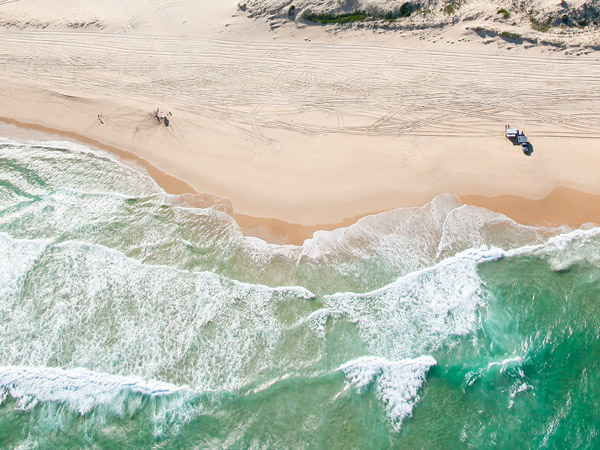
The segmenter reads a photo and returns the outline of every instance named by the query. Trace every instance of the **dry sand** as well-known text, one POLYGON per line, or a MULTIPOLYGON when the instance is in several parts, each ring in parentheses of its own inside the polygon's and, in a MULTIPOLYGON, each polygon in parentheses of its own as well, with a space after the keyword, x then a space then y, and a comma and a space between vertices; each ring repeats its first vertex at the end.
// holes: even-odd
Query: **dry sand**
MULTIPOLYGON (((35 1, 0 3, 0 17, 21 25, 0 27, 0 116, 6 121, 51 132, 115 151, 143 166, 169 191, 211 194, 193 198, 203 203, 212 201, 212 195, 229 199, 244 230, 275 242, 299 242, 315 230, 349 224, 358 217, 383 210, 424 204, 439 193, 455 193, 470 203, 490 207, 526 223, 578 224, 596 220, 600 187, 600 64, 596 53, 577 57, 501 43, 489 46, 455 36, 444 45, 422 40, 423 33, 398 39, 398 32, 362 34, 358 28, 332 33, 325 27, 284 27, 273 31, 265 21, 248 19, 231 1, 200 10, 192 0, 168 6, 151 0, 132 2, 50 1, 41 9, 35 1), (502 136, 505 123, 525 129, 535 147, 532 156, 526 156, 502 136), (173 113, 169 128, 158 123, 150 113, 159 105, 173 113)), ((448 37, 464 29, 455 27, 444 31, 448 37)))

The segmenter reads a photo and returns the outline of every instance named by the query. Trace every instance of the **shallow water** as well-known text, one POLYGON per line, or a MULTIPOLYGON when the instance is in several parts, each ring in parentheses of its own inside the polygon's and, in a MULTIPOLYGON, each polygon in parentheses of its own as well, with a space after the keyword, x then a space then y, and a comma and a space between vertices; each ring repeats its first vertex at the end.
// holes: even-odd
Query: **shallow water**
POLYGON ((590 224, 578 230, 524 227, 492 211, 465 205, 452 195, 441 195, 422 208, 406 208, 366 217, 347 229, 319 232, 302 246, 279 246, 242 235, 232 218, 217 208, 190 208, 183 197, 166 194, 152 179, 102 153, 69 142, 0 142, 0 448, 596 448, 598 440, 599 371, 600 229, 590 224))

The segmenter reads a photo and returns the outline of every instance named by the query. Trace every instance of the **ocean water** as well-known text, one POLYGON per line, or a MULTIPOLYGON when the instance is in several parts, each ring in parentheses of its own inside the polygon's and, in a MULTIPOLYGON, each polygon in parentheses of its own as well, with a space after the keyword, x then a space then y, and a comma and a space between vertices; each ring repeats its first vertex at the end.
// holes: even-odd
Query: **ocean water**
POLYGON ((18 142, 0 138, 0 449, 224 449, 371 449, 600 448, 600 229, 591 223, 579 229, 526 227, 485 209, 464 205, 452 195, 442 195, 420 208, 405 208, 363 218, 346 229, 319 232, 302 246, 268 244, 259 239, 243 236, 233 219, 217 207, 189 207, 189 197, 169 195, 144 173, 120 163, 110 155, 68 142, 18 142))

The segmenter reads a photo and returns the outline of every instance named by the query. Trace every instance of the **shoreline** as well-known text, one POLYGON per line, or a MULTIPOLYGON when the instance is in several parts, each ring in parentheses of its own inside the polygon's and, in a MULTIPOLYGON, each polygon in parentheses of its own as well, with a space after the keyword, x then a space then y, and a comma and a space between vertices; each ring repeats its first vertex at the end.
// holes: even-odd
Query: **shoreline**
POLYGON ((555 55, 537 58, 521 52, 501 55, 490 52, 475 58, 468 43, 452 52, 383 46, 292 43, 285 44, 169 38, 178 51, 169 51, 150 41, 123 34, 85 34, 90 43, 82 53, 80 32, 57 32, 49 43, 45 32, 4 32, 12 55, 0 72, 0 115, 24 125, 32 124, 96 146, 100 145, 112 152, 128 151, 124 158, 143 168, 171 193, 191 193, 185 204, 207 204, 219 197, 220 206, 237 216, 248 234, 258 234, 276 242, 300 242, 315 230, 344 226, 367 214, 422 205, 441 194, 450 193, 459 197, 472 194, 492 198, 503 194, 542 200, 558 186, 600 195, 596 168, 600 166, 600 116, 596 113, 600 94, 599 61, 555 55), (504 123, 526 131, 535 151, 528 157, 504 137, 504 123), (153 116, 157 106, 172 114, 168 128, 153 116), (30 55, 31 72, 22 73, 22 54, 30 55), (262 223, 247 217, 276 219, 266 232, 262 223), (571 83, 574 74, 587 78, 586 86, 571 83), (535 69, 514 77, 525 63, 535 69), (464 96, 465 86, 479 86, 464 96), (512 83, 510 97, 505 90, 506 82, 512 83), (158 54, 157 65, 148 64, 158 54))
MULTIPOLYGON (((436 12, 441 26, 416 33, 384 28, 309 26, 286 17, 275 21, 265 8, 260 15, 232 1, 205 4, 197 17, 190 17, 191 3, 162 6, 157 10, 144 2, 137 5, 93 3, 81 9, 58 0, 55 7, 39 8, 17 1, 1 8, 10 18, 0 29, 0 37, 5 44, 0 76, 0 116, 10 123, 103 149, 148 174, 185 206, 216 207, 235 218, 244 232, 277 243, 300 243, 317 231, 348 226, 367 214, 424 205, 440 194, 453 194, 467 202, 506 214, 525 224, 567 224, 574 226, 599 219, 600 115, 600 54, 583 48, 595 40, 596 27, 578 35, 563 52, 549 51, 549 46, 504 39, 516 31, 530 33, 530 20, 511 24, 498 17, 496 5, 461 10, 462 21, 449 23, 446 12, 436 12), (527 156, 504 136, 505 123, 526 132, 534 150, 527 156), (474 27, 484 25, 509 27, 484 37, 474 27), (168 114, 168 126, 153 115, 158 107, 168 114), (69 11, 80 21, 65 18, 63 11, 69 11)), ((433 16, 419 18, 425 26, 433 16)))
MULTIPOLYGON (((244 235, 260 238, 269 243, 301 245, 305 240, 311 238, 316 231, 342 228, 353 224, 363 217, 379 213, 387 210, 367 211, 356 216, 333 223, 306 225, 288 222, 280 219, 254 216, 235 212, 235 206, 227 199, 208 194, 197 192, 190 184, 167 173, 133 152, 109 145, 75 132, 64 131, 37 124, 31 124, 0 116, 0 127, 3 137, 19 140, 43 140, 64 139, 104 150, 112 154, 124 163, 143 170, 157 182, 168 194, 182 195, 182 199, 188 206, 199 207, 214 206, 231 215, 237 223, 244 235)), ((577 228, 586 223, 600 224, 600 195, 557 185, 544 198, 534 199, 508 194, 503 194, 489 197, 476 194, 457 195, 466 204, 481 207, 502 214, 523 225, 556 227, 562 225, 577 228)), ((419 207, 424 205, 414 204, 406 207, 419 207)))

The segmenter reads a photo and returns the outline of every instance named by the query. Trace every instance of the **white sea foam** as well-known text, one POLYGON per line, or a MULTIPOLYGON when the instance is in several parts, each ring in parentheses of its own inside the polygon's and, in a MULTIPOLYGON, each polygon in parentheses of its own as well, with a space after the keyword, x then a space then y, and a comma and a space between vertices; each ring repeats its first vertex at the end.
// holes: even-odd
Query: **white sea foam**
POLYGON ((167 195, 150 176, 131 166, 124 164, 107 152, 92 149, 83 145, 66 141, 29 141, 23 143, 4 139, 0 141, 0 156, 16 164, 16 168, 9 166, 3 175, 8 177, 8 181, 22 191, 32 195, 41 195, 52 192, 55 188, 67 188, 76 189, 91 193, 119 193, 130 196, 162 195, 163 199, 167 195))
MULTIPOLYGON (((141 262, 149 255, 150 262, 187 268, 186 255, 196 259, 195 248, 221 262, 220 267, 244 267, 247 277, 243 280, 266 284, 303 285, 322 294, 347 290, 365 292, 387 284, 401 276, 432 266, 449 257, 471 248, 479 247, 517 249, 545 244, 551 236, 567 232, 565 228, 552 229, 522 226, 502 215, 481 208, 465 205, 454 195, 442 194, 420 208, 403 208, 365 217, 349 227, 331 231, 319 231, 301 246, 268 244, 261 239, 243 236, 239 227, 232 217, 216 209, 184 207, 170 203, 169 196, 147 175, 82 145, 61 141, 20 143, 4 140, 11 145, 26 148, 28 152, 8 152, 50 185, 42 189, 27 180, 14 181, 24 189, 46 197, 36 203, 4 215, 1 219, 6 226, 24 230, 21 236, 37 225, 41 235, 51 239, 72 232, 75 239, 106 243, 106 238, 86 232, 95 228, 84 223, 127 222, 128 238, 139 239, 129 245, 141 262), (126 199, 148 194, 153 197, 134 211, 143 215, 131 224, 127 221, 132 212, 126 199), (52 153, 44 149, 49 146, 65 151, 52 153), (133 230, 133 223, 139 223, 143 230, 133 230), (151 252, 156 246, 167 251, 151 252), (173 218, 168 224, 160 218, 173 218), (10 226, 18 221, 19 227, 10 226)), ((0 199, 3 204, 11 204, 14 194, 10 192, 0 199)), ((127 254, 127 249, 115 239, 110 245, 127 254)), ((565 266, 558 256, 551 264, 558 269, 565 266)), ((596 265, 600 251, 589 257, 596 265)), ((204 269, 212 269, 215 265, 207 260, 204 269)), ((222 274, 231 277, 236 275, 224 268, 222 274)))
POLYGON ((313 293, 301 287, 276 288, 237 282, 209 272, 194 273, 165 266, 146 265, 103 246, 71 242, 51 245, 46 241, 16 240, 0 233, 0 256, 3 318, 0 354, 5 364, 47 365, 52 360, 70 366, 82 366, 108 372, 116 367, 120 373, 131 373, 147 378, 159 378, 201 389, 238 388, 264 374, 265 380, 274 377, 268 372, 292 363, 311 365, 322 347, 327 320, 345 320, 356 324, 359 335, 371 354, 393 360, 409 358, 432 351, 452 341, 447 338, 471 333, 478 324, 478 310, 486 301, 477 269, 480 262, 535 252, 541 255, 556 248, 556 242, 597 236, 599 230, 591 229, 552 239, 547 244, 513 250, 489 249, 469 250, 447 259, 433 267, 409 274, 383 288, 363 294, 346 293, 323 297, 324 308, 315 312, 310 307, 313 293), (312 352, 283 353, 287 330, 307 328, 299 334, 312 352), (281 299, 286 300, 285 310, 278 306, 281 299), (320 333, 308 333, 308 324, 320 333), (30 287, 24 291, 24 281, 27 277, 30 287))
POLYGON ((437 349, 452 335, 466 335, 474 330, 478 322, 477 309, 486 303, 485 292, 482 288, 477 266, 485 262, 528 255, 549 259, 556 270, 585 258, 588 263, 597 263, 600 256, 600 228, 596 227, 585 230, 581 229, 552 237, 543 243, 506 250, 485 247, 463 251, 433 266, 413 272, 380 289, 363 294, 345 293, 323 297, 326 308, 312 314, 313 327, 323 330, 327 318, 338 319, 342 317, 357 324, 370 351, 380 356, 392 359, 410 357, 437 349), (556 260, 561 261, 557 268, 556 260))
POLYGON ((446 217, 451 211, 461 205, 460 200, 455 196, 444 194, 437 197, 429 203, 421 207, 415 208, 402 208, 364 217, 348 227, 330 231, 317 231, 313 238, 306 241, 303 246, 303 254, 313 259, 317 259, 344 254, 354 258, 363 256, 367 254, 383 256, 394 254, 394 258, 403 262, 408 267, 412 268, 424 261, 428 263, 434 258, 438 242, 441 236, 442 227, 446 217))
POLYGON ((500 362, 492 362, 488 363, 488 369, 492 368, 496 366, 501 366, 500 371, 501 373, 505 372, 508 368, 517 368, 519 371, 523 362, 521 357, 518 356, 514 357, 505 359, 500 362))
POLYGON ((592 226, 591 228, 585 229, 579 229, 550 238, 547 243, 534 253, 548 260, 554 270, 564 270, 577 263, 587 263, 600 268, 600 235, 600 227, 592 226))
POLYGON ((339 368, 358 389, 362 390, 374 383, 376 384, 376 391, 379 398, 383 403, 390 419, 395 429, 399 430, 403 420, 412 415, 413 406, 419 401, 418 393, 425 381, 427 374, 431 367, 437 364, 434 358, 430 356, 421 356, 417 358, 397 361, 390 361, 381 357, 365 356, 344 364, 339 368))
MULTIPOLYGON (((434 359, 424 355, 456 341, 452 337, 469 335, 478 327, 479 310, 488 301, 477 268, 486 261, 530 255, 547 260, 555 270, 563 270, 580 261, 600 266, 600 228, 592 226, 578 230, 524 227, 500 214, 463 204, 457 197, 443 194, 421 208, 405 208, 365 217, 349 227, 331 231, 319 231, 302 246, 268 244, 262 240, 243 236, 234 218, 218 210, 177 205, 150 177, 104 154, 76 144, 35 142, 22 145, 20 152, 4 152, 36 176, 15 170, 6 177, 17 189, 0 192, 0 207, 8 208, 35 194, 37 204, 7 211, 0 218, 0 226, 15 236, 44 236, 48 240, 19 240, 0 232, 0 362, 0 402, 9 395, 17 399, 20 408, 33 408, 39 402, 60 402, 83 415, 101 405, 120 412, 130 393, 164 399, 194 391, 239 389, 250 384, 260 391, 322 362, 320 358, 338 344, 328 340, 328 324, 338 321, 354 324, 343 329, 370 354, 338 367, 360 391, 372 385, 396 429, 411 415, 434 359), (320 292, 355 291, 324 296, 322 308, 314 312, 313 292, 302 287, 266 287, 266 283, 317 286, 320 292), (240 274, 253 283, 243 283, 215 273, 193 270, 196 256, 211 251, 208 269, 227 275, 240 274), (94 235, 93 231, 108 223, 133 224, 125 236, 94 235), (94 369, 59 369, 40 367, 53 364, 94 369), (125 378, 103 372, 135 374, 125 378), (49 146, 66 152, 47 152, 49 146), (196 232, 202 226, 207 235, 196 232)), ((521 376, 521 360, 508 358, 468 375, 468 385, 491 371, 521 376)), ((519 383, 510 398, 529 387, 519 383)))
POLYGON ((0 311, 3 307, 10 308, 8 302, 21 292, 26 275, 32 268, 45 249, 48 244, 47 241, 38 240, 34 241, 14 239, 3 233, 0 233, 0 298, 5 301, 0 303, 0 311))
POLYGON ((93 372, 83 368, 78 368, 66 370, 48 367, 0 366, 0 386, 5 389, 11 397, 22 401, 27 408, 34 407, 37 402, 57 402, 67 404, 69 408, 83 415, 89 412, 97 406, 114 406, 122 402, 124 397, 130 394, 139 394, 150 397, 160 397, 189 392, 185 389, 171 384, 153 380, 146 381, 138 377, 130 376, 122 376, 93 372))
POLYGON ((541 244, 551 236, 570 230, 566 228, 553 228, 524 226, 501 214, 483 208, 467 205, 462 205, 449 212, 444 221, 442 235, 437 250, 437 261, 468 249, 486 247, 492 247, 508 249, 517 248, 527 245, 541 244))
MULTIPOLYGON (((8 282, 13 284, 12 297, 21 301, 8 302, 8 294, 3 294, 1 305, 10 305, 10 314, 2 314, 0 358, 5 364, 35 366, 45 366, 51 361, 60 361, 61 365, 89 367, 95 370, 134 374, 147 378, 159 378, 190 386, 195 390, 235 389, 248 383, 286 363, 286 358, 275 357, 275 353, 284 342, 283 334, 299 320, 295 316, 295 302, 301 310, 313 297, 312 293, 301 287, 268 287, 237 282, 209 272, 193 273, 162 266, 145 265, 103 246, 69 242, 51 245, 43 241, 16 241, 0 233, 0 269, 11 265, 11 257, 30 247, 34 263, 24 266, 20 273, 8 275, 8 282), (26 292, 18 282, 24 271, 32 284, 26 292), (281 311, 278 303, 288 299, 293 301, 285 311, 281 311)), ((299 364, 309 364, 315 357, 300 351, 291 357, 299 364)), ((312 345, 317 352, 319 346, 312 345)))
POLYGON ((111 153, 98 148, 93 148, 83 144, 71 141, 61 140, 29 140, 22 142, 0 137, 0 145, 5 145, 20 148, 29 148, 48 149, 66 151, 75 154, 85 155, 109 161, 114 164, 118 165, 129 171, 136 170, 129 165, 123 163, 111 153))
POLYGON ((588 228, 584 228, 573 230, 553 236, 541 243, 526 245, 516 248, 507 250, 495 249, 489 251, 497 253, 499 258, 508 258, 531 255, 548 260, 552 266, 554 270, 563 270, 578 262, 585 262, 596 266, 600 266, 600 235, 600 227, 596 226, 591 226, 588 228))
POLYGON ((338 319, 342 317, 357 324, 363 339, 372 354, 394 360, 411 357, 435 350, 451 336, 469 334, 474 330, 478 320, 477 309, 485 304, 485 296, 477 270, 477 265, 483 261, 496 259, 502 256, 502 252, 498 250, 482 250, 466 251, 445 260, 433 267, 414 272, 401 278, 385 287, 365 294, 344 293, 324 297, 326 309, 312 315, 315 329, 323 328, 323 321, 329 318, 338 319))

